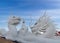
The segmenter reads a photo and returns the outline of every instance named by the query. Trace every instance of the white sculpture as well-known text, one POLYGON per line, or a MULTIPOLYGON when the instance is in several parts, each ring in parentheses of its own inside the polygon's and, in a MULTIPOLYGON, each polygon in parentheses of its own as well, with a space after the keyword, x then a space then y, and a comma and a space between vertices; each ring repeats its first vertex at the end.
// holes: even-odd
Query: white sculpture
MULTIPOLYGON (((18 33, 16 27, 19 24, 21 19, 19 17, 13 16, 9 18, 9 21, 8 21, 8 28, 9 28, 9 30, 6 36, 6 38, 11 40, 17 40, 17 41, 21 41, 22 43, 60 43, 60 40, 49 39, 49 38, 41 37, 39 36, 38 37, 37 36, 29 32, 27 27, 26 28, 25 21, 22 22, 22 28, 19 31, 18 33)), ((48 21, 48 19, 45 18, 41 19, 41 23, 40 23, 40 21, 38 22, 37 25, 34 25, 38 27, 34 27, 32 28, 34 30, 33 32, 36 32, 35 34, 41 32, 41 29, 43 30, 43 32, 46 31, 44 36, 53 37, 49 35, 53 35, 55 33, 55 26, 53 25, 53 23, 50 22, 50 21, 46 23, 46 21, 45 22, 42 21, 47 20, 48 21), (43 23, 42 25, 41 23, 43 23), (45 30, 42 29, 45 29, 45 30), (42 26, 40 27, 40 26, 42 26), (45 27, 45 26, 47 26, 45 27), (39 29, 38 29, 39 28, 39 29), (35 29, 35 30, 34 30, 35 29)))
POLYGON ((48 16, 44 13, 45 14, 41 17, 39 19, 32 28, 32 33, 36 34, 37 35, 41 35, 41 31, 42 32, 45 34, 42 36, 48 37, 52 37, 53 35, 54 33, 55 35, 56 29, 56 28, 53 23, 49 17, 50 16, 48 16))
POLYGON ((50 22, 50 24, 47 28, 45 34, 42 36, 49 38, 53 38, 55 36, 56 30, 55 31, 56 27, 52 24, 50 22))
POLYGON ((23 41, 21 42, 27 43, 34 40, 32 37, 35 37, 32 33, 28 31, 28 27, 26 25, 24 20, 22 20, 22 25, 20 31, 19 29, 17 40, 19 41, 23 41))
POLYGON ((22 24, 21 28, 18 32, 18 37, 25 36, 28 32, 28 27, 26 25, 24 20, 22 20, 22 24))
POLYGON ((19 24, 21 19, 19 17, 15 16, 10 16, 8 23, 8 27, 9 31, 7 33, 6 38, 12 40, 16 40, 17 32, 16 26, 19 24))

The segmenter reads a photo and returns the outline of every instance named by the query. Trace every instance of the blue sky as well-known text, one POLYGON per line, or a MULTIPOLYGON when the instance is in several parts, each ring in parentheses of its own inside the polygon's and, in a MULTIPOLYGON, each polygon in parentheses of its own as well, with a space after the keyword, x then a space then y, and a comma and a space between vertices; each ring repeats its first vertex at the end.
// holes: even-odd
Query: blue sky
POLYGON ((43 14, 44 10, 47 10, 47 15, 48 15, 52 17, 52 20, 54 20, 56 24, 58 24, 57 27, 60 28, 60 0, 0 0, 0 28, 7 28, 7 21, 8 21, 8 17, 12 15, 17 15, 17 16, 20 16, 26 20, 26 23, 28 23, 29 24, 30 23, 30 16, 34 17, 35 19, 33 21, 36 21, 43 14), (29 16, 27 17, 27 16, 29 16), (38 16, 36 17, 36 16, 38 16), (37 18, 38 17, 38 18, 37 18))

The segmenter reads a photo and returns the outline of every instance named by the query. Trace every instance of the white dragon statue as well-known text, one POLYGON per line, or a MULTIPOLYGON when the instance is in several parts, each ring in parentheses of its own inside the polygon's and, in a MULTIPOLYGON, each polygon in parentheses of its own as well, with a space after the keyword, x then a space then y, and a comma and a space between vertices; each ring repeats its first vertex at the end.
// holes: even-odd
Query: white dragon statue
POLYGON ((17 30, 16 26, 20 23, 21 20, 20 17, 14 16, 10 16, 8 22, 8 27, 9 31, 7 33, 6 38, 8 39, 15 40, 17 35, 17 30))

